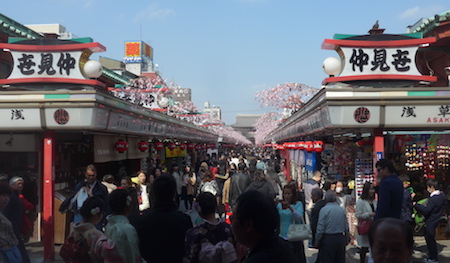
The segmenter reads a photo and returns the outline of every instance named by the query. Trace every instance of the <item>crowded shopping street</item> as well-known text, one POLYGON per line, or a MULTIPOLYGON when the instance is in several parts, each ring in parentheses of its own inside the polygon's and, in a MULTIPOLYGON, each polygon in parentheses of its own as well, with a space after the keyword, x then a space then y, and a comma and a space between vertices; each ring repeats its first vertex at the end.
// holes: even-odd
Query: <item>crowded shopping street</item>
POLYGON ((371 12, 361 11, 360 3, 346 7, 334 2, 326 5, 291 1, 281 4, 271 0, 238 0, 195 3, 156 0, 145 3, 133 0, 126 3, 93 1, 24 1, 3 3, 0 15, 0 172, 0 263, 51 262, 86 263, 251 263, 255 262, 366 263, 450 262, 450 12, 447 1, 402 3, 382 1, 373 5, 371 12))

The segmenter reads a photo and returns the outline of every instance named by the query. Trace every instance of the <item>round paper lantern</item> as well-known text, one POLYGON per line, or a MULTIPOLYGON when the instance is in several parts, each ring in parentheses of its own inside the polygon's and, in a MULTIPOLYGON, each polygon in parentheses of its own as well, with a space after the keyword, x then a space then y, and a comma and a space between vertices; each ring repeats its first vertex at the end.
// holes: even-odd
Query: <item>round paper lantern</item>
POLYGON ((142 152, 144 152, 148 150, 149 148, 149 143, 146 141, 140 141, 138 144, 138 149, 142 152))
POLYGON ((189 150, 193 150, 195 146, 195 144, 193 143, 188 143, 187 146, 188 151, 189 150))
POLYGON ((204 145, 201 145, 201 149, 203 150, 207 149, 207 145, 206 144, 202 144, 204 145))
POLYGON ((298 149, 301 150, 305 150, 305 145, 304 141, 300 141, 299 143, 298 141, 298 149))
POLYGON ((163 149, 164 148, 164 144, 161 142, 158 142, 154 143, 154 145, 155 149, 159 151, 163 149))
POLYGON ((83 68, 83 70, 86 76, 90 78, 99 78, 102 74, 102 66, 100 62, 95 60, 88 60, 85 64, 83 68))
POLYGON ((179 145, 180 150, 182 150, 182 151, 186 149, 187 147, 187 145, 183 143, 179 145))
POLYGON ((176 148, 176 144, 172 142, 171 141, 168 145, 168 147, 170 150, 174 150, 176 148))
POLYGON ((128 148, 128 143, 125 141, 121 139, 115 143, 115 148, 117 152, 122 153, 126 152, 128 148))
POLYGON ((202 148, 202 146, 200 145, 195 145, 195 149, 196 151, 200 151, 202 148))
POLYGON ((320 153, 324 151, 324 142, 319 140, 318 141, 314 141, 313 146, 314 144, 314 150, 316 153, 320 153))
POLYGON ((305 144, 305 150, 309 152, 312 152, 314 148, 313 143, 312 141, 306 141, 305 144))

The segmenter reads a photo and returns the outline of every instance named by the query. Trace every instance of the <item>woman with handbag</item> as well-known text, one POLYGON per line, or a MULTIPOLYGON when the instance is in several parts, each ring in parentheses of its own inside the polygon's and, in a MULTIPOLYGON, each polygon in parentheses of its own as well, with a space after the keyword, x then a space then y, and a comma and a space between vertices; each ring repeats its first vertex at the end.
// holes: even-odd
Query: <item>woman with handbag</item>
MULTIPOLYGON (((289 184, 283 187, 283 200, 277 204, 277 208, 279 212, 280 216, 280 235, 283 239, 288 240, 288 236, 289 226, 293 224, 304 224, 304 210, 302 202, 297 200, 297 190, 294 184, 289 184)), ((306 263, 306 259, 305 254, 303 240, 299 241, 288 241, 290 246, 294 253, 297 262, 306 263)))
POLYGON ((370 246, 368 236, 369 229, 374 217, 377 206, 377 202, 378 201, 374 200, 375 194, 375 190, 373 184, 369 182, 366 182, 363 187, 363 191, 360 197, 356 203, 356 210, 355 215, 358 220, 357 231, 357 242, 360 247, 360 262, 365 263, 366 255, 368 251, 370 246))

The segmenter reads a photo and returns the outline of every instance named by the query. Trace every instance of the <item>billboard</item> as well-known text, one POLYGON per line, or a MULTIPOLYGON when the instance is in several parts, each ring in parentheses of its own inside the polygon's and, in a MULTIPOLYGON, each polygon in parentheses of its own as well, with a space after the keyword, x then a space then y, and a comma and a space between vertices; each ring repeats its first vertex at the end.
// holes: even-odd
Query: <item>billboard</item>
POLYGON ((142 41, 127 41, 129 42, 125 42, 125 53, 124 62, 129 63, 139 63, 145 61, 152 60, 153 58, 153 50, 151 46, 146 43, 142 41))

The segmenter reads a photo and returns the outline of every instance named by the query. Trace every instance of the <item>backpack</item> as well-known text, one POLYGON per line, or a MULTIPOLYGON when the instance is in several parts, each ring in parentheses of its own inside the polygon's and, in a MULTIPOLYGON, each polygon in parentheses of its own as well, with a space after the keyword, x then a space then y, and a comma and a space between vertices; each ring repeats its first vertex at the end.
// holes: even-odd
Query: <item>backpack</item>
POLYGON ((86 239, 83 237, 80 239, 76 241, 75 240, 72 235, 65 240, 65 241, 63 245, 60 250, 60 255, 64 260, 65 262, 74 263, 80 262, 81 263, 86 263, 91 262, 91 258, 89 253, 90 249, 86 239))

